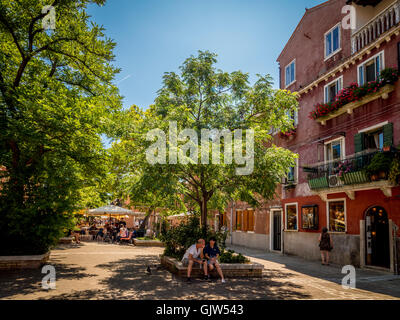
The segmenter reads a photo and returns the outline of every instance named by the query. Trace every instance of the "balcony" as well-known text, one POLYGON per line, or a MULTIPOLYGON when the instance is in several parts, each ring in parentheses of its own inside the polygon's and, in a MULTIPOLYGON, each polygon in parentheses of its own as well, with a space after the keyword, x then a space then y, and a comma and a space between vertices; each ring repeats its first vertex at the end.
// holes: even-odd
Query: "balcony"
POLYGON ((385 36, 391 30, 400 24, 400 0, 396 0, 388 5, 389 0, 384 1, 378 1, 373 5, 367 6, 359 4, 354 7, 356 7, 357 27, 352 36, 352 55, 360 51, 364 48, 373 43, 378 39, 385 36))
POLYGON ((390 165, 386 166, 386 170, 380 170, 369 174, 367 169, 376 155, 379 154, 389 157, 394 157, 395 152, 388 152, 384 153, 380 151, 372 151, 370 150, 354 155, 343 160, 337 160, 326 163, 303 167, 303 172, 308 173, 308 183, 311 190, 326 201, 328 194, 339 193, 344 192, 348 195, 350 199, 355 199, 355 191, 375 189, 381 189, 385 196, 391 196, 391 189, 393 186, 388 180, 388 174, 390 165))

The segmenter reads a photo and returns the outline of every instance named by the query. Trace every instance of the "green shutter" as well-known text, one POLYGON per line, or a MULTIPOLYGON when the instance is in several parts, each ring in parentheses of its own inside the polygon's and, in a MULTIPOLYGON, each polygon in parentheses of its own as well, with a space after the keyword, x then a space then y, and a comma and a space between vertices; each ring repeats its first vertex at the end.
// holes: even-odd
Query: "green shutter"
POLYGON ((358 153, 364 150, 365 149, 364 144, 364 133, 356 133, 354 137, 354 141, 355 153, 358 153))
POLYGON ((393 145, 393 123, 389 123, 383 127, 383 133, 384 145, 393 145))

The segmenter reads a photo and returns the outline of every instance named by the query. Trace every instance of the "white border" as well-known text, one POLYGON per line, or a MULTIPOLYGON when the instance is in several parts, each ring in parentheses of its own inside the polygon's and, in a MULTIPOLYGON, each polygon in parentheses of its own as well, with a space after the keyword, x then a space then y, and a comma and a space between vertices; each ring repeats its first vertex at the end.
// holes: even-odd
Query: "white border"
MULTIPOLYGON (((381 68, 381 72, 384 68, 385 70, 385 50, 382 50, 373 56, 369 58, 362 63, 357 65, 357 81, 359 86, 360 84, 360 74, 359 69, 362 65, 363 66, 369 62, 374 59, 378 56, 382 54, 381 68)), ((364 73, 365 75, 365 71, 364 69, 364 73)))
POLYGON ((327 101, 326 92, 326 87, 330 86, 331 85, 339 80, 341 81, 341 89, 337 91, 339 92, 343 89, 343 75, 330 82, 324 86, 324 103, 325 103, 329 102, 327 101))
POLYGON ((298 203, 296 202, 292 203, 286 203, 285 206, 285 231, 294 232, 299 231, 299 216, 298 203), (288 221, 287 216, 287 207, 292 205, 296 205, 296 214, 297 224, 296 222, 297 229, 293 230, 288 230, 287 225, 288 221))
POLYGON ((284 80, 285 78, 285 89, 287 88, 296 82, 296 58, 294 59, 285 67, 284 71, 285 75, 284 80), (293 81, 290 83, 286 85, 286 72, 287 68, 293 63, 294 63, 294 81, 293 81))
POLYGON ((378 129, 388 124, 389 122, 390 121, 387 121, 380 123, 376 125, 357 131, 360 133, 364 133, 375 130, 376 129, 378 129))
POLYGON ((328 199, 326 202, 326 212, 327 224, 328 232, 330 233, 334 233, 343 234, 347 233, 347 199, 345 198, 339 198, 335 199, 328 199), (345 227, 345 231, 343 232, 334 231, 330 231, 330 227, 329 210, 329 203, 332 202, 336 202, 339 201, 344 201, 344 209, 345 227))
POLYGON ((342 46, 341 35, 342 37, 341 23, 339 23, 334 26, 328 31, 324 34, 324 54, 325 58, 324 61, 328 60, 329 59, 342 50, 341 44, 342 46), (339 46, 337 50, 328 55, 326 55, 326 36, 333 31, 336 27, 339 27, 339 46))

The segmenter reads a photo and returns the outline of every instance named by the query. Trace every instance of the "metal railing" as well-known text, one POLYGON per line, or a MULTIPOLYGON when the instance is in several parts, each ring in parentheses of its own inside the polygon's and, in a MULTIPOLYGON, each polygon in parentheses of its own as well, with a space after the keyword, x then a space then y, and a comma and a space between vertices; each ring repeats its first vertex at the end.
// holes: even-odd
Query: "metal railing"
POLYGON ((359 30, 355 32, 352 36, 352 54, 356 53, 380 37, 380 36, 400 23, 400 0, 398 0, 395 2, 379 14, 359 30))
MULTIPOLYGON (((369 165, 376 154, 383 152, 375 150, 376 151, 367 151, 353 155, 344 159, 340 159, 321 164, 307 166, 303 166, 303 172, 308 173, 308 182, 311 189, 325 189, 335 187, 341 187, 345 185, 350 185, 368 183, 372 181, 365 169, 369 165)), ((387 174, 383 179, 387 180, 387 174)), ((389 152, 393 154, 393 150, 389 152)))

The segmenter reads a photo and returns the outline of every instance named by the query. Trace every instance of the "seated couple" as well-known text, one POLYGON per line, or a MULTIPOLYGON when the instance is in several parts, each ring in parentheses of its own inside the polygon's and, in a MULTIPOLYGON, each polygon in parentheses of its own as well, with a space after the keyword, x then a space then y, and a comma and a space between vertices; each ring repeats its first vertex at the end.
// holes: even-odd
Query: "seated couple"
POLYGON ((197 243, 188 248, 182 260, 182 264, 188 267, 187 274, 187 281, 191 283, 191 272, 194 264, 197 263, 201 268, 202 266, 205 276, 204 280, 209 280, 210 276, 208 270, 209 268, 211 272, 215 267, 217 271, 221 278, 222 283, 226 283, 220 266, 218 262, 218 259, 220 255, 220 251, 216 243, 216 238, 212 237, 209 242, 209 244, 205 245, 205 240, 201 239, 198 240, 197 243))

